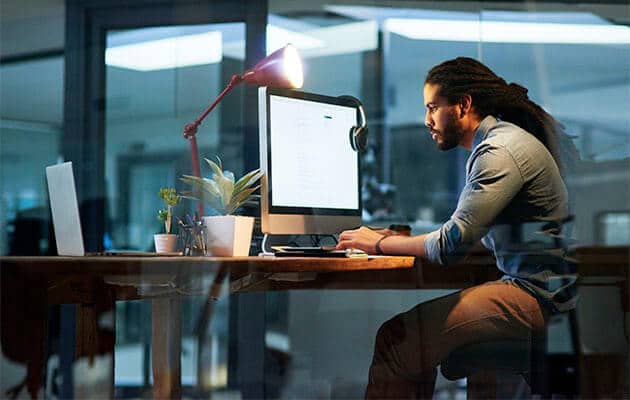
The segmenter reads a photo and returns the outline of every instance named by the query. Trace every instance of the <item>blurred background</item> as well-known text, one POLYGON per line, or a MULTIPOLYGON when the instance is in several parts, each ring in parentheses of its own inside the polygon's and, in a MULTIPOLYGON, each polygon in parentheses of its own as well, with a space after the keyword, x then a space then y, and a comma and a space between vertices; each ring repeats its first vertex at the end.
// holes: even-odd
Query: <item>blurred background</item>
MULTIPOLYGON (((371 1, 269 0, 261 9, 267 25, 257 28, 258 36, 248 35, 248 1, 225 7, 222 2, 169 2, 169 17, 152 18, 160 9, 145 1, 116 1, 104 6, 98 39, 76 39, 86 27, 73 26, 71 9, 98 9, 98 1, 4 0, 0 6, 0 255, 55 254, 43 167, 65 159, 82 158, 78 181, 81 202, 104 201, 98 244, 107 249, 153 250, 152 236, 161 226, 154 213, 162 204, 156 193, 162 186, 183 187, 178 177, 191 171, 187 141, 182 138, 182 127, 196 118, 225 86, 231 75, 246 69, 246 51, 264 36, 267 54, 289 42, 299 48, 304 60, 305 91, 335 96, 349 94, 363 100, 370 128, 369 149, 362 156, 364 221, 370 225, 409 224, 414 234, 434 230, 451 215, 463 184, 467 151, 437 152, 424 125, 423 80, 432 65, 463 55, 481 60, 506 80, 528 87, 530 97, 562 122, 580 156, 566 150, 565 178, 575 219, 572 237, 578 245, 617 246, 630 244, 630 7, 627 2, 475 1, 371 1), (69 44, 77 40, 98 40, 96 62, 103 66, 88 76, 67 66, 66 60, 77 55, 69 44), (104 96, 78 100, 77 82, 104 96), (77 126, 75 113, 95 110, 96 116, 77 126), (242 3, 241 21, 229 10, 242 3), (208 11, 190 18, 197 8, 208 11), (87 180, 92 172, 98 184, 87 180), (74 112, 77 101, 85 106, 74 112), (552 30, 541 33, 542 24, 552 30)), ((369 291, 327 291, 270 292, 264 301, 266 346, 270 349, 268 397, 295 398, 362 397, 376 328, 388 318, 444 291, 384 291, 375 296, 369 291)), ((205 298, 192 296, 183 302, 182 385, 205 388, 228 397, 240 396, 228 388, 230 298, 223 296, 216 305, 204 352, 198 348, 194 328, 205 298)), ((197 135, 202 158, 220 154, 224 166, 238 175, 258 165, 257 142, 247 135, 246 109, 251 91, 238 87, 206 118, 197 135)), ((139 397, 151 381, 149 362, 149 309, 143 300, 116 303, 116 397, 139 397)), ((580 318, 585 352, 628 352, 617 288, 583 288, 580 318)), ((570 351, 566 321, 554 321, 553 352, 570 351)), ((20 380, 25 370, 3 357, 2 390, 20 380)), ((77 386, 92 379, 77 363, 77 386)), ((440 382, 438 396, 453 397, 452 387, 440 382)), ((195 205, 185 201, 179 212, 192 211, 195 205)))

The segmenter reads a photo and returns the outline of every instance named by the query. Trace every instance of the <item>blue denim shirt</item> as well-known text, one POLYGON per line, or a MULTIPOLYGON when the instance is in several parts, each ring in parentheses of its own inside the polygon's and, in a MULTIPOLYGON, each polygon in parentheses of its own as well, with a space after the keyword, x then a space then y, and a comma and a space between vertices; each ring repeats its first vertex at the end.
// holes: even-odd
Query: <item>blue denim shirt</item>
POLYGON ((532 293, 553 312, 561 312, 574 308, 577 298, 575 283, 577 279, 577 269, 575 264, 565 256, 565 246, 562 234, 562 223, 569 215, 566 189, 555 161, 544 145, 530 133, 511 123, 499 121, 494 116, 487 116, 481 123, 474 136, 472 150, 466 166, 466 184, 460 195, 455 212, 441 228, 427 235, 424 243, 426 256, 430 261, 445 265, 453 263, 460 257, 465 255, 471 246, 481 239, 483 245, 494 252, 498 269, 505 273, 503 280, 511 280, 532 293))

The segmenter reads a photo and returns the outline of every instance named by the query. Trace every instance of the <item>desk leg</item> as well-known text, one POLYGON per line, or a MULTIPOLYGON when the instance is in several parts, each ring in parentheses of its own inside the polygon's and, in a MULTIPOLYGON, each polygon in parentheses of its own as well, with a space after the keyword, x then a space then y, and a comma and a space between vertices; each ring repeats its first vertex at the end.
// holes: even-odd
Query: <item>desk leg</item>
POLYGON ((152 300, 152 368, 154 381, 153 386, 153 398, 158 399, 181 399, 181 299, 177 296, 166 298, 160 298, 152 300))

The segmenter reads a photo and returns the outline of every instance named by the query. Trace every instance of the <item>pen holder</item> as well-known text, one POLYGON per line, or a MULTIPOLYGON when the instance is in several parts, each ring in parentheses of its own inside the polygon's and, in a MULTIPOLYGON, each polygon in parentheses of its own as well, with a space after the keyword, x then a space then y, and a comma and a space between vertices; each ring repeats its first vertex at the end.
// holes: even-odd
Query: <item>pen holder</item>
POLYGON ((196 224, 192 225, 185 225, 180 227, 180 233, 183 245, 183 254, 186 256, 204 256, 206 253, 206 244, 207 230, 205 226, 196 224))

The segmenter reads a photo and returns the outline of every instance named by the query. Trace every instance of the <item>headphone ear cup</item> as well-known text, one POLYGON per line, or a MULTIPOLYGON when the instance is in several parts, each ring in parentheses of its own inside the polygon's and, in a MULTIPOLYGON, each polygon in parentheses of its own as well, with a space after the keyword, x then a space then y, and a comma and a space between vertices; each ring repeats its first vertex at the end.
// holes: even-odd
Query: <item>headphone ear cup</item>
POLYGON ((355 105, 357 109, 357 125, 350 128, 349 135, 349 139, 351 147, 354 151, 359 152, 365 150, 367 147, 367 132, 368 134, 367 123, 365 113, 363 106, 360 100, 352 96, 347 95, 339 96, 339 98, 349 101, 355 105))
POLYGON ((357 127, 354 127, 354 126, 350 128, 349 133, 349 140, 351 147, 354 151, 358 151, 356 136, 357 127))
POLYGON ((367 126, 362 127, 364 128, 358 127, 360 128, 355 129, 355 139, 356 151, 363 151, 367 149, 368 130, 367 126))
POLYGON ((368 127, 359 127, 355 126, 350 129, 350 140, 351 146, 353 150, 359 152, 365 150, 367 147, 368 127))

